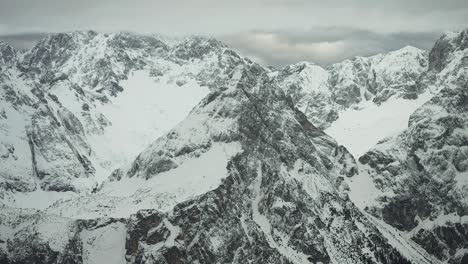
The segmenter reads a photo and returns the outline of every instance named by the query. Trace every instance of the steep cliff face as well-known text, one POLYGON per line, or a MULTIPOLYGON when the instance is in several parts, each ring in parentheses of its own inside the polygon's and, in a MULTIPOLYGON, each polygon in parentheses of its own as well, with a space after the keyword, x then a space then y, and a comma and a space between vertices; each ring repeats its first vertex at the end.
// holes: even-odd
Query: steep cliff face
POLYGON ((407 233, 409 237, 441 260, 451 263, 463 263, 467 261, 468 221, 468 202, 467 198, 468 184, 467 164, 468 122, 468 88, 466 80, 467 73, 464 64, 468 55, 465 43, 466 30, 456 35, 445 35, 438 41, 431 52, 430 67, 437 79, 435 85, 439 85, 441 90, 431 99, 410 116, 407 129, 397 136, 383 140, 358 160, 367 168, 376 187, 382 192, 378 197, 376 204, 368 208, 369 211, 383 219, 387 223, 407 233))

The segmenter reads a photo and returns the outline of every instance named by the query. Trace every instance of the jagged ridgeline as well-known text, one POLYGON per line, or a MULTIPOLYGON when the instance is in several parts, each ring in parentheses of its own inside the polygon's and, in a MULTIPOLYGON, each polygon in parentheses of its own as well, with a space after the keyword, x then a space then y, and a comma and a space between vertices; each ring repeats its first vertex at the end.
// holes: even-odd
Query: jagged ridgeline
POLYGON ((281 70, 263 67, 238 54, 215 39, 201 37, 171 38, 124 33, 110 34, 75 32, 48 36, 29 51, 17 51, 4 42, 0 43, 0 263, 465 263, 467 246, 466 175, 467 146, 466 97, 466 31, 444 35, 429 53, 409 46, 390 53, 344 61, 325 68, 306 62, 288 66, 281 70), (383 140, 362 156, 348 150, 322 131, 348 121, 349 113, 393 107, 395 101, 412 105, 404 119, 412 113, 406 130, 394 137, 383 140))

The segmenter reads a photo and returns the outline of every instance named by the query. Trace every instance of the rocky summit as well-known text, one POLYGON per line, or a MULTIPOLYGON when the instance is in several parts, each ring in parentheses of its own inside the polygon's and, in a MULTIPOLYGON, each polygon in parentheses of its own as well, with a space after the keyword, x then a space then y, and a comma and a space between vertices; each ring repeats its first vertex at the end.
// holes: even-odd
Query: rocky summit
POLYGON ((359 57, 324 67, 308 62, 302 62, 279 69, 261 66, 212 38, 193 36, 182 38, 126 33, 107 34, 86 31, 49 35, 28 51, 19 51, 0 41, 0 263, 298 263, 468 263, 468 136, 467 31, 445 33, 429 52, 409 46, 395 51, 370 57, 359 57))

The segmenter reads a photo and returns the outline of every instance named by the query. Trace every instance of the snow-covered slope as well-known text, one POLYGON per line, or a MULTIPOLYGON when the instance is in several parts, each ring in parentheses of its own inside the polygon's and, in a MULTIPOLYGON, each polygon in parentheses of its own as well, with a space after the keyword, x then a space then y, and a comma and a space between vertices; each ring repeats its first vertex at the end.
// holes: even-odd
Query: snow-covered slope
POLYGON ((434 95, 429 91, 419 95, 417 99, 409 99, 392 97, 382 104, 378 105, 370 101, 361 102, 354 107, 340 112, 339 118, 324 131, 345 146, 355 157, 359 157, 384 138, 394 136, 400 133, 407 128, 409 116, 417 109, 431 98, 434 95))

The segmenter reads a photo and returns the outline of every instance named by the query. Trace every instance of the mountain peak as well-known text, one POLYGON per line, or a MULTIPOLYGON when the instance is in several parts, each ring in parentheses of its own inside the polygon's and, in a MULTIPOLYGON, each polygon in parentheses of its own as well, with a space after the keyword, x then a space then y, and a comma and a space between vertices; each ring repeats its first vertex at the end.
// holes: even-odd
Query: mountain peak
POLYGON ((226 45, 220 41, 216 39, 211 37, 199 36, 189 36, 184 39, 175 46, 173 52, 175 56, 181 59, 186 59, 193 58, 200 59, 207 54, 214 52, 219 51, 224 48, 226 48, 226 45))
POLYGON ((305 61, 301 61, 294 64, 291 64, 284 67, 281 71, 281 73, 286 74, 300 73, 305 70, 310 70, 316 68, 322 69, 324 68, 312 62, 305 61))

